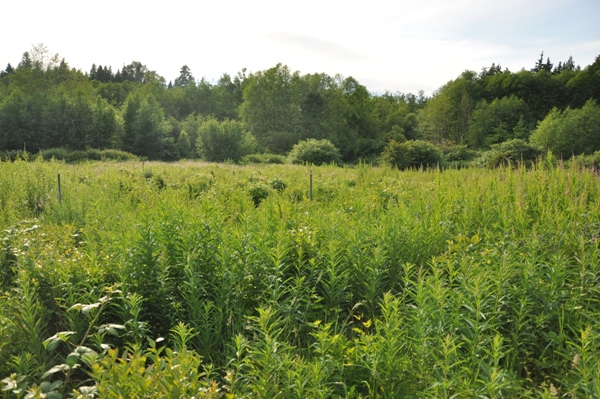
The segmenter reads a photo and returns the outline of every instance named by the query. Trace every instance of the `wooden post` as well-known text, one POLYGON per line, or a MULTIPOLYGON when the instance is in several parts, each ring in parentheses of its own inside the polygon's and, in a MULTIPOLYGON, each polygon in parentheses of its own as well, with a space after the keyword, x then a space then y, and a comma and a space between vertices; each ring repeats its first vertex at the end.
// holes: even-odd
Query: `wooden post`
POLYGON ((58 181, 58 200, 60 204, 62 201, 61 185, 60 174, 57 175, 58 181))
POLYGON ((312 173, 312 169, 310 169, 310 179, 309 194, 309 198, 311 202, 313 198, 313 182, 312 173))

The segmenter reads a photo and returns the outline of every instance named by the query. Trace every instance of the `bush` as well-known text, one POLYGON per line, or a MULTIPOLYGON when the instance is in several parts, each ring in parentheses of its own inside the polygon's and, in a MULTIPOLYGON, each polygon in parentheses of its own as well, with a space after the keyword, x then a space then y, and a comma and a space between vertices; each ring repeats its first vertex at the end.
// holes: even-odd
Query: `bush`
POLYGON ((109 149, 101 150, 93 149, 70 151, 64 148, 52 148, 39 152, 43 160, 51 160, 52 158, 70 163, 78 163, 88 161, 104 161, 108 160, 121 161, 131 161, 140 159, 133 154, 119 150, 109 149))
POLYGON ((574 155, 584 154, 588 155, 600 150, 600 108, 593 100, 589 100, 582 109, 572 109, 568 108, 562 112, 555 108, 548 114, 531 135, 530 142, 543 150, 549 150, 559 157, 568 158, 574 155))
POLYGON ((240 163, 243 164, 284 164, 286 160, 285 156, 273 154, 251 154, 245 156, 241 158, 240 163))
POLYGON ((257 207, 258 207, 262 201, 266 199, 269 196, 269 192, 268 188, 264 185, 260 183, 256 184, 254 184, 248 191, 251 198, 256 208, 257 207))
POLYGON ((65 159, 69 163, 77 163, 94 160, 98 160, 98 161, 102 159, 101 152, 98 150, 92 149, 82 151, 73 151, 69 153, 65 159))
POLYGON ((300 164, 307 163, 317 165, 328 164, 332 163, 337 164, 341 164, 341 155, 338 149, 327 139, 318 140, 314 139, 310 139, 296 143, 288 155, 290 162, 294 164, 300 164))
POLYGON ((110 160, 122 162, 123 161, 134 161, 139 160, 139 157, 131 153, 119 150, 111 149, 107 149, 101 151, 102 160, 110 160))
POLYGON ((470 149, 465 145, 449 145, 451 146, 442 147, 441 150, 444 156, 444 160, 448 162, 467 161, 471 161, 475 159, 479 154, 478 152, 470 149))
POLYGON ((479 161, 480 165, 492 168, 509 164, 516 164, 520 162, 530 163, 536 160, 542 153, 539 149, 520 139, 513 139, 497 144, 491 146, 491 150, 484 153, 479 161))
POLYGON ((67 159, 70 151, 64 148, 52 148, 50 149, 42 150, 41 153, 42 159, 46 160, 50 160, 53 158, 57 160, 65 160, 67 159))
POLYGON ((287 185, 283 180, 276 178, 274 179, 272 179, 269 183, 272 189, 281 192, 285 191, 287 187, 287 185))
POLYGON ((393 140, 388 143, 383 152, 382 157, 382 162, 387 165, 403 170, 409 168, 430 167, 439 165, 442 159, 442 155, 440 150, 432 144, 428 142, 420 140, 412 140, 400 143, 393 140))

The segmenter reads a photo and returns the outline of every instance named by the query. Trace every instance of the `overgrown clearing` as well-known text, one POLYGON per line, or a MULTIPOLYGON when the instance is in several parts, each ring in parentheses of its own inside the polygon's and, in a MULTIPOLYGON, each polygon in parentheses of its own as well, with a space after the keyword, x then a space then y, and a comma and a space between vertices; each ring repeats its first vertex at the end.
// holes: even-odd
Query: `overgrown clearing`
POLYGON ((0 373, 7 397, 92 397, 258 397, 263 398, 538 397, 600 397, 600 181, 596 172, 540 163, 532 169, 516 168, 404 172, 361 165, 354 168, 313 167, 314 201, 308 201, 308 167, 287 165, 246 167, 213 164, 95 163, 73 166, 58 162, 0 163, 0 373), (61 174, 62 202, 58 203, 57 174, 61 174))

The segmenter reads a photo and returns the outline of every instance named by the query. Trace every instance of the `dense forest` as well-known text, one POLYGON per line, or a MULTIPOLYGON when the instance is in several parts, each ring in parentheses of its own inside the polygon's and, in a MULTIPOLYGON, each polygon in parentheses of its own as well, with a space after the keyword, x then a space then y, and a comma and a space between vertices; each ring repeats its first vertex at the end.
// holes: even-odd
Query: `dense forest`
POLYGON ((0 152, 27 150, 32 154, 55 147, 71 151, 90 149, 117 149, 150 159, 167 161, 200 157, 211 161, 238 160, 242 156, 251 153, 287 154, 297 142, 308 139, 327 139, 338 149, 343 162, 376 161, 389 144, 414 140, 427 141, 446 153, 459 148, 470 151, 484 151, 500 143, 515 139, 530 141, 543 150, 551 149, 562 157, 600 150, 600 132, 596 122, 600 120, 600 55, 592 65, 581 68, 571 59, 554 64, 542 54, 531 68, 513 72, 494 63, 478 72, 467 70, 435 91, 429 99, 422 94, 386 93, 374 94, 352 77, 330 76, 324 73, 302 74, 281 63, 267 70, 248 73, 243 69, 235 77, 224 73, 216 83, 196 78, 185 64, 176 80, 169 82, 140 62, 135 61, 114 72, 110 66, 93 65, 88 72, 71 68, 68 63, 41 44, 24 53, 16 68, 9 64, 0 74, 0 152), (227 149, 215 153, 214 148, 227 149))

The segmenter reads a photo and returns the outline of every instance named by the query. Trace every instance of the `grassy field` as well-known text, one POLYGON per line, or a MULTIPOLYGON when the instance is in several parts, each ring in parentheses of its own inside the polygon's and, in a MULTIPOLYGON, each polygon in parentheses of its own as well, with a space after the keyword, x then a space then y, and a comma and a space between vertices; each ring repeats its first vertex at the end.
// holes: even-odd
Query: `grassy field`
POLYGON ((5 397, 210 398, 514 398, 600 398, 600 179, 596 172, 539 163, 535 168, 477 169, 403 172, 361 165, 355 168, 313 167, 314 201, 308 201, 309 168, 289 165, 243 167, 211 164, 93 163, 73 166, 57 162, 27 162, 0 163, 0 376, 5 397), (61 176, 62 201, 58 201, 57 174, 61 176))

